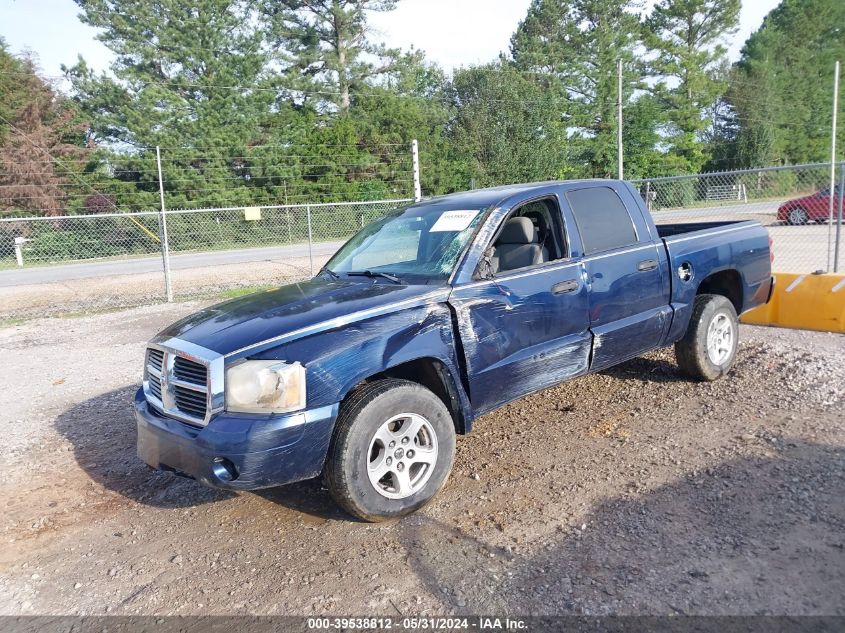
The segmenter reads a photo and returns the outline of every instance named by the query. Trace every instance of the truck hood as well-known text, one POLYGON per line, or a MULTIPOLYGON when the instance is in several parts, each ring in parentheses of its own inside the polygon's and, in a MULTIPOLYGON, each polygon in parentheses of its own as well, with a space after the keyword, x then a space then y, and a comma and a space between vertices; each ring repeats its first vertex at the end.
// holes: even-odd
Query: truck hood
POLYGON ((382 315, 431 301, 445 300, 449 290, 444 286, 418 285, 400 285, 380 280, 360 279, 335 281, 319 277, 306 282, 292 284, 268 291, 257 293, 220 303, 188 316, 167 327, 155 338, 160 339, 174 337, 206 348, 224 355, 239 355, 277 340, 279 344, 295 338, 360 320, 382 315))

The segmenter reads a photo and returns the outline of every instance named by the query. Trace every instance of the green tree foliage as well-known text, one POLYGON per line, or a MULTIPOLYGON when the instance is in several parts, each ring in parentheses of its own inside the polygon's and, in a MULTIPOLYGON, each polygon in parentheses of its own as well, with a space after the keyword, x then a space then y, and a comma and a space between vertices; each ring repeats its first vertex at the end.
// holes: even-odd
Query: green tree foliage
POLYGON ((389 11, 395 7, 396 0, 264 0, 263 13, 267 20, 268 35, 278 61, 290 79, 292 88, 304 91, 304 98, 333 104, 342 114, 349 111, 353 92, 368 88, 372 79, 396 70, 395 59, 401 53, 373 43, 368 37, 369 28, 367 14, 373 11, 389 11))
POLYGON ((651 66, 659 81, 653 91, 664 107, 669 124, 668 139, 671 153, 680 159, 678 166, 686 173, 697 173, 709 157, 709 147, 703 142, 707 128, 713 124, 708 120, 708 111, 724 91, 727 84, 722 80, 726 58, 725 39, 737 31, 741 0, 661 0, 654 7, 646 22, 646 45, 657 54, 651 66))
MULTIPOLYGON (((0 179, 0 211, 7 213, 81 213, 158 208, 159 196, 155 146, 161 146, 168 207, 236 206, 408 197, 413 189, 409 142, 419 139, 423 193, 429 195, 506 182, 617 175, 617 59, 623 62, 625 176, 636 177, 828 159, 832 61, 845 58, 845 4, 840 0, 784 0, 746 42, 740 62, 729 68, 723 46, 736 27, 740 0, 658 0, 646 16, 643 0, 533 0, 511 39, 510 53, 491 63, 458 70, 449 78, 419 51, 389 49, 377 43, 367 25, 371 12, 392 10, 398 0, 89 0, 76 0, 82 21, 99 29, 99 38, 116 56, 108 74, 95 74, 82 58, 65 72, 72 85, 69 100, 38 78, 32 61, 11 56, 0 44, 0 179)), ((188 223, 173 230, 187 242, 195 238, 188 223)))
POLYGON ((623 136, 625 179, 640 178, 679 174, 681 160, 676 154, 659 150, 662 140, 659 131, 665 119, 665 113, 657 99, 648 93, 642 93, 627 103, 623 109, 623 136))
MULTIPOLYGON (((411 51, 394 59, 394 69, 384 83, 369 88, 366 92, 354 95, 351 117, 358 131, 359 137, 370 153, 384 164, 388 158, 384 153, 393 152, 398 148, 404 152, 414 138, 419 141, 420 162, 425 168, 421 170, 422 188, 427 194, 436 194, 459 190, 463 184, 451 153, 450 126, 452 111, 450 84, 440 68, 426 62, 424 55, 418 51, 411 51)), ((395 197, 397 193, 407 192, 412 184, 408 179, 412 177, 409 157, 399 165, 399 179, 404 188, 395 188, 390 197, 395 197)))
MULTIPOLYGON (((840 0, 784 0, 765 19, 761 28, 747 40, 731 77, 726 99, 733 111, 732 120, 728 122, 724 143, 740 167, 820 161, 829 160, 833 70, 835 60, 845 61, 845 3, 840 0)), ((838 143, 845 143, 845 127, 840 125, 838 143)))
POLYGON ((143 147, 158 145, 189 145, 197 139, 215 139, 217 145, 237 147, 262 139, 261 130, 262 117, 274 104, 274 79, 266 74, 267 53, 261 50, 262 38, 249 3, 229 0, 199 0, 189 3, 178 0, 75 0, 82 10, 81 21, 103 30, 97 37, 115 54, 110 77, 94 75, 83 61, 68 70, 77 99, 86 110, 96 115, 92 120, 91 135, 94 140, 143 147))
POLYGON ((630 96, 639 84, 642 73, 634 51, 639 41, 640 26, 636 11, 640 8, 639 3, 631 0, 532 0, 526 17, 519 25, 511 41, 511 51, 517 69, 552 77, 557 83, 551 87, 562 97, 557 106, 568 128, 574 131, 573 145, 581 149, 578 161, 583 163, 590 174, 597 176, 613 176, 616 172, 616 144, 617 60, 622 60, 624 69, 624 93, 630 96))
MULTIPOLYGON (((412 187, 395 193, 395 184, 409 178, 408 174, 385 173, 385 161, 372 147, 387 136, 397 143, 409 143, 411 128, 401 140, 394 134, 373 134, 372 112, 350 112, 350 105, 373 89, 398 98, 401 94, 385 85, 426 66, 419 55, 405 55, 373 45, 367 38, 366 11, 391 9, 392 2, 357 1, 309 2, 258 2, 251 0, 156 0, 79 0, 82 21, 102 29, 99 39, 116 54, 109 75, 94 75, 82 59, 67 72, 73 84, 74 97, 91 118, 90 141, 113 150, 108 166, 118 177, 107 191, 123 209, 157 207, 157 171, 151 147, 163 147, 163 172, 169 207, 261 205, 406 196, 412 187), (381 67, 370 61, 384 57, 381 67)), ((429 121, 428 130, 437 130, 437 124, 429 121)))
POLYGON ((172 204, 185 206, 200 197, 209 205, 242 203, 259 195, 248 190, 265 181, 249 177, 249 166, 242 161, 249 147, 270 141, 270 129, 285 129, 287 109, 279 103, 274 89, 277 80, 266 72, 268 55, 262 48, 263 40, 250 3, 231 0, 200 0, 190 3, 174 0, 76 0, 82 11, 81 21, 103 30, 97 37, 116 55, 109 75, 95 75, 81 58, 74 67, 66 70, 73 86, 74 98, 90 119, 89 142, 121 150, 125 156, 114 156, 111 167, 121 179, 134 184, 137 195, 127 201, 124 187, 115 190, 124 206, 138 208, 154 206, 157 195, 155 160, 148 149, 158 145, 168 148, 168 161, 164 164, 165 180, 170 183, 192 183, 172 204))
POLYGON ((498 184, 558 178, 575 175, 566 171, 570 161, 564 120, 559 111, 559 95, 543 88, 535 78, 520 72, 508 63, 500 62, 484 66, 459 70, 455 74, 452 85, 455 115, 451 129, 452 152, 455 158, 454 166, 459 173, 458 186, 465 189, 472 183, 479 187, 498 184))

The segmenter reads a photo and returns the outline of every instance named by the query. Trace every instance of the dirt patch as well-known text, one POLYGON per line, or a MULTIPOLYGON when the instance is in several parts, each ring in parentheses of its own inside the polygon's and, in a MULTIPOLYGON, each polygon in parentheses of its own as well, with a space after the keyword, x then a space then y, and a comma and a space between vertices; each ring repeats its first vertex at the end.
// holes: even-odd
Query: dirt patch
POLYGON ((252 494, 231 494, 203 488, 195 482, 145 468, 136 458, 130 400, 138 382, 145 341, 167 323, 203 304, 150 307, 71 320, 46 319, 0 330, 2 459, 7 471, 0 488, 4 512, 0 522, 0 612, 7 614, 416 614, 492 612, 514 614, 845 614, 845 430, 842 425, 845 382, 845 336, 744 327, 737 366, 728 379, 706 384, 686 381, 667 349, 523 399, 477 421, 473 434, 459 439, 455 469, 443 493, 421 513, 397 522, 375 526, 356 522, 335 507, 318 480, 252 494))

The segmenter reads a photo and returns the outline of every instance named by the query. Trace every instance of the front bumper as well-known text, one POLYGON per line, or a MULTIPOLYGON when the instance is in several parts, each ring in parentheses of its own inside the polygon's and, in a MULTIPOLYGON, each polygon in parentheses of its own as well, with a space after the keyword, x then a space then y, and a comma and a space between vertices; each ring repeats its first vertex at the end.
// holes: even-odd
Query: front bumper
POLYGON ((338 412, 339 404, 278 416, 258 416, 221 413, 210 421, 206 427, 198 428, 162 415, 147 405, 143 392, 139 389, 134 402, 138 436, 137 448, 139 457, 150 466, 183 474, 212 487, 234 490, 249 490, 277 486, 314 477, 321 472, 338 412))

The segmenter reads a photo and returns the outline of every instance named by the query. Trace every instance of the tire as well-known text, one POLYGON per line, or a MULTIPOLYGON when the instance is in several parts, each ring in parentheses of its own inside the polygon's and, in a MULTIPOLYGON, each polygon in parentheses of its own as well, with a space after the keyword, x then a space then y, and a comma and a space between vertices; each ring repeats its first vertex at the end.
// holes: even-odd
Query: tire
POLYGON ((398 518, 414 512, 430 501, 445 484, 452 469, 456 442, 454 422, 444 403, 431 391, 416 383, 397 379, 385 379, 368 383, 356 390, 342 406, 331 445, 325 470, 325 482, 334 500, 350 514, 365 521, 376 522, 398 518))
POLYGON ((675 344, 675 356, 680 369, 690 377, 702 381, 713 381, 725 375, 729 372, 735 361, 738 342, 738 320, 734 306, 726 297, 720 295, 702 294, 696 296, 690 321, 684 337, 675 344))
POLYGON ((797 206, 787 212, 786 219, 787 217, 787 223, 791 225, 805 225, 809 223, 809 215, 803 207, 797 206))

